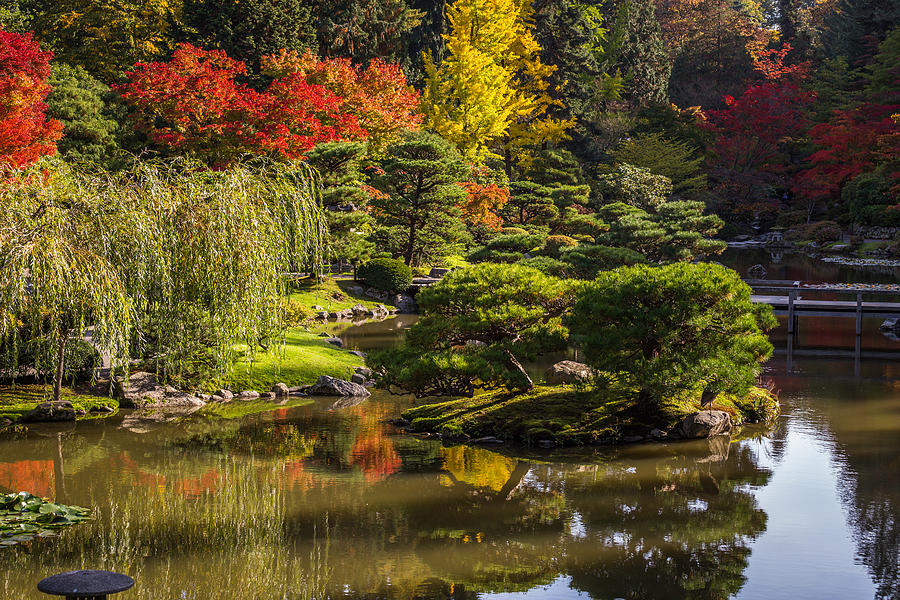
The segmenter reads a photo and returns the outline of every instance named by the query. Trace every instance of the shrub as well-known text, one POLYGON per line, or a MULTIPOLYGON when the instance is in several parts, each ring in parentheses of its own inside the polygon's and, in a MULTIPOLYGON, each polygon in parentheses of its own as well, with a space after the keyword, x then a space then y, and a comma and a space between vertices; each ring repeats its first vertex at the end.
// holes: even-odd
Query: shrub
MULTIPOLYGON (((54 375, 56 367, 55 353, 37 340, 24 340, 14 351, 9 343, 0 344, 0 379, 14 379, 31 373, 40 378, 48 378, 54 375)), ((95 370, 102 365, 100 354, 94 346, 80 338, 70 338, 66 344, 64 368, 64 380, 76 381, 89 379, 95 370)))
POLYGON ((900 213, 887 209, 897 202, 891 195, 891 183, 884 177, 875 173, 864 173, 856 177, 844 186, 841 194, 843 203, 849 207, 852 220, 863 225, 896 226, 900 225, 900 213))
POLYGON ((578 241, 571 237, 563 235, 552 235, 547 238, 544 246, 543 253, 544 254, 551 257, 558 257, 562 249, 578 246, 578 241))
POLYGON ((524 229, 517 227, 503 227, 500 232, 504 235, 518 235, 527 234, 528 232, 524 229))
POLYGON ((468 256, 468 261, 475 263, 516 263, 524 257, 524 253, 520 252, 502 251, 492 250, 485 247, 481 247, 468 256))
POLYGON ((491 240, 486 244, 469 255, 468 260, 475 263, 484 262, 503 262, 510 263, 518 261, 527 253, 542 245, 545 238, 538 234, 515 234, 513 235, 501 235, 491 240))
POLYGON ((548 256, 539 256, 521 260, 516 264, 536 269, 549 276, 567 279, 575 276, 576 270, 573 265, 548 256))
POLYGON ((778 214, 775 222, 776 226, 787 228, 794 227, 806 223, 808 214, 806 210, 795 210, 791 211, 783 211, 778 214))
POLYGON ((284 319, 284 325, 287 327, 298 327, 305 321, 312 317, 312 310, 305 307, 297 300, 287 298, 282 301, 283 303, 282 307, 284 319))
POLYGON ((570 266, 570 271, 573 276, 583 279, 594 279, 600 271, 616 268, 625 265, 632 265, 647 262, 646 258, 641 254, 630 249, 591 244, 582 244, 575 247, 563 249, 560 255, 560 260, 570 266))
POLYGON ((841 240, 842 236, 842 232, 840 226, 836 223, 832 221, 821 221, 810 224, 807 230, 807 239, 811 239, 820 244, 835 241, 841 240))
POLYGON ((371 287, 385 291, 402 291, 408 289, 412 282, 412 270, 403 262, 395 259, 385 258, 378 258, 370 261, 360 267, 358 271, 359 279, 371 287))

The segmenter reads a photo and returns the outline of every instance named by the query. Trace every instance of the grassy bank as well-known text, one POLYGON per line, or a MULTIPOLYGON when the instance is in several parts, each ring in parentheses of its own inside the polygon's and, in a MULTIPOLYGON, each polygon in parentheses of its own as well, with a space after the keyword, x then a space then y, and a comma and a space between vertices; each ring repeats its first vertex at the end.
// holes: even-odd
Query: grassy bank
POLYGON ((370 308, 378 304, 383 304, 389 308, 395 308, 393 305, 364 296, 350 293, 349 288, 360 286, 365 287, 362 283, 350 280, 336 280, 329 277, 324 277, 318 281, 312 278, 301 279, 295 282, 296 290, 290 296, 290 301, 311 311, 312 306, 318 305, 329 311, 336 311, 351 308, 358 303, 370 308))
POLYGON ((252 365, 246 360, 239 361, 235 366, 231 388, 237 391, 246 390, 269 391, 275 383, 282 382, 290 386, 304 385, 314 383, 321 374, 348 379, 353 371, 354 367, 362 366, 364 361, 356 356, 325 342, 322 338, 301 328, 292 328, 286 332, 284 345, 280 347, 273 347, 268 352, 256 354, 252 365))
MULTIPOLYGON (((52 397, 52 387, 46 385, 26 384, 28 385, 4 386, 0 387, 0 421, 7 419, 15 422, 35 408, 40 403, 50 401, 52 397)), ((63 388, 61 394, 61 400, 71 402, 76 411, 85 413, 83 418, 95 418, 112 414, 118 409, 118 401, 112 398, 80 393, 69 388, 63 388), (109 413, 108 408, 114 409, 109 413), (95 412, 102 409, 104 412, 95 412)))
MULTIPOLYGON (((560 445, 579 445, 618 440, 631 435, 646 435, 652 427, 667 431, 685 416, 700 409, 698 398, 686 398, 670 402, 657 414, 649 417, 639 415, 628 397, 611 398, 592 391, 582 391, 569 386, 537 386, 530 392, 518 395, 500 391, 414 407, 404 412, 403 416, 410 421, 412 430, 434 432, 449 436, 477 438, 491 436, 518 443, 533 444, 543 440, 550 440, 560 445)), ((704 409, 721 410, 730 413, 735 424, 763 421, 773 417, 777 412, 777 401, 765 390, 755 387, 746 399, 723 395, 704 409)))

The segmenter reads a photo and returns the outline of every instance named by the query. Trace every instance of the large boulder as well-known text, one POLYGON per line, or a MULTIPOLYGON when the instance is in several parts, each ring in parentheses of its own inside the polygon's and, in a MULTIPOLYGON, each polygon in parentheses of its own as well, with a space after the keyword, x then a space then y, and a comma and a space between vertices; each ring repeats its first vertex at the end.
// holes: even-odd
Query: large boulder
POLYGON ((686 416, 678 428, 679 433, 685 438, 692 439, 707 438, 719 435, 730 433, 733 425, 730 414, 723 411, 709 410, 705 411, 696 412, 686 416))
POLYGON ((755 264, 748 269, 747 272, 748 277, 755 279, 765 279, 767 275, 767 271, 762 264, 755 264))
POLYGON ((318 377, 317 382, 305 391, 312 396, 330 396, 353 397, 367 397, 371 394, 363 385, 325 375, 318 377))
POLYGON ((359 303, 358 303, 350 309, 355 316, 364 316, 370 312, 367 307, 359 303))
POLYGON ((396 305, 400 313, 413 314, 417 312, 418 308, 414 298, 411 295, 403 293, 399 293, 390 297, 390 303, 396 305))
POLYGON ((365 290, 365 295, 369 297, 384 301, 391 295, 388 292, 374 288, 370 287, 365 290))
POLYGON ((63 422, 76 420, 76 411, 70 401, 49 401, 40 404, 34 409, 22 417, 21 421, 25 423, 48 422, 63 422))
POLYGON ((445 268, 433 267, 430 272, 429 275, 430 278, 442 278, 452 271, 451 269, 445 268))
POLYGON ((277 397, 286 397, 290 395, 290 388, 284 383, 275 383, 271 391, 277 397))
POLYGON ((353 310, 349 309, 345 309, 337 311, 333 311, 329 313, 329 317, 335 319, 352 319, 354 315, 353 310))
POLYGON ((564 360, 553 365, 544 373, 545 382, 550 385, 571 384, 582 382, 590 378, 593 373, 592 369, 586 364, 568 360, 564 360))
POLYGON ((137 372, 131 374, 127 382, 121 378, 116 379, 115 390, 116 394, 120 401, 120 406, 124 408, 138 408, 154 406, 187 407, 199 407, 205 404, 201 399, 186 392, 159 383, 155 374, 146 372, 137 372))
POLYGON ((324 341, 336 347, 341 348, 343 347, 343 342, 340 338, 336 337, 332 337, 330 338, 326 338, 324 341))

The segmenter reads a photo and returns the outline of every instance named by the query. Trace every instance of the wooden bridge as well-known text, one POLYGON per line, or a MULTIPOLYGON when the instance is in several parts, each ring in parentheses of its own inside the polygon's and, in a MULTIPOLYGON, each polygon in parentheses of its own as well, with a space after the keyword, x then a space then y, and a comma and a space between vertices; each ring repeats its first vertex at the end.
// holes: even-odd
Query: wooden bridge
POLYGON ((862 318, 886 319, 900 318, 900 302, 881 301, 881 298, 900 297, 900 289, 880 289, 867 286, 847 286, 838 288, 826 285, 804 285, 797 281, 765 280, 746 280, 755 293, 751 296, 753 303, 765 303, 771 305, 776 316, 787 316, 788 334, 795 334, 799 324, 799 317, 855 318, 856 322, 856 336, 862 336, 862 318), (843 296, 852 296, 853 300, 821 299, 807 298, 803 296, 824 294, 843 296))
POLYGON ((900 289, 880 288, 864 285, 835 287, 827 285, 803 284, 798 281, 766 280, 746 280, 753 290, 752 302, 772 305, 775 316, 787 317, 787 343, 785 348, 776 348, 775 354, 786 355, 788 373, 793 372, 793 358, 806 357, 841 359, 852 359, 854 363, 854 375, 858 377, 861 373, 860 360, 874 360, 883 361, 900 360, 900 349, 867 350, 862 349, 863 319, 900 319, 900 301, 887 301, 900 299, 900 289), (855 320, 855 344, 853 348, 796 347, 801 317, 850 318, 855 320))

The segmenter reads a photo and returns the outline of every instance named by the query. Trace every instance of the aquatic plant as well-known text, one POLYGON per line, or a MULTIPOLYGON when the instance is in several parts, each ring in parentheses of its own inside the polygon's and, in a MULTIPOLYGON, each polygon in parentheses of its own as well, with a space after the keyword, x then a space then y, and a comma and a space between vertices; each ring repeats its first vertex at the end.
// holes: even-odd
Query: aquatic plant
POLYGON ((90 510, 80 507, 57 504, 25 492, 20 492, 16 494, 0 495, 0 548, 14 546, 24 542, 29 542, 38 537, 50 537, 56 535, 55 531, 64 527, 87 520, 91 518, 90 510))

